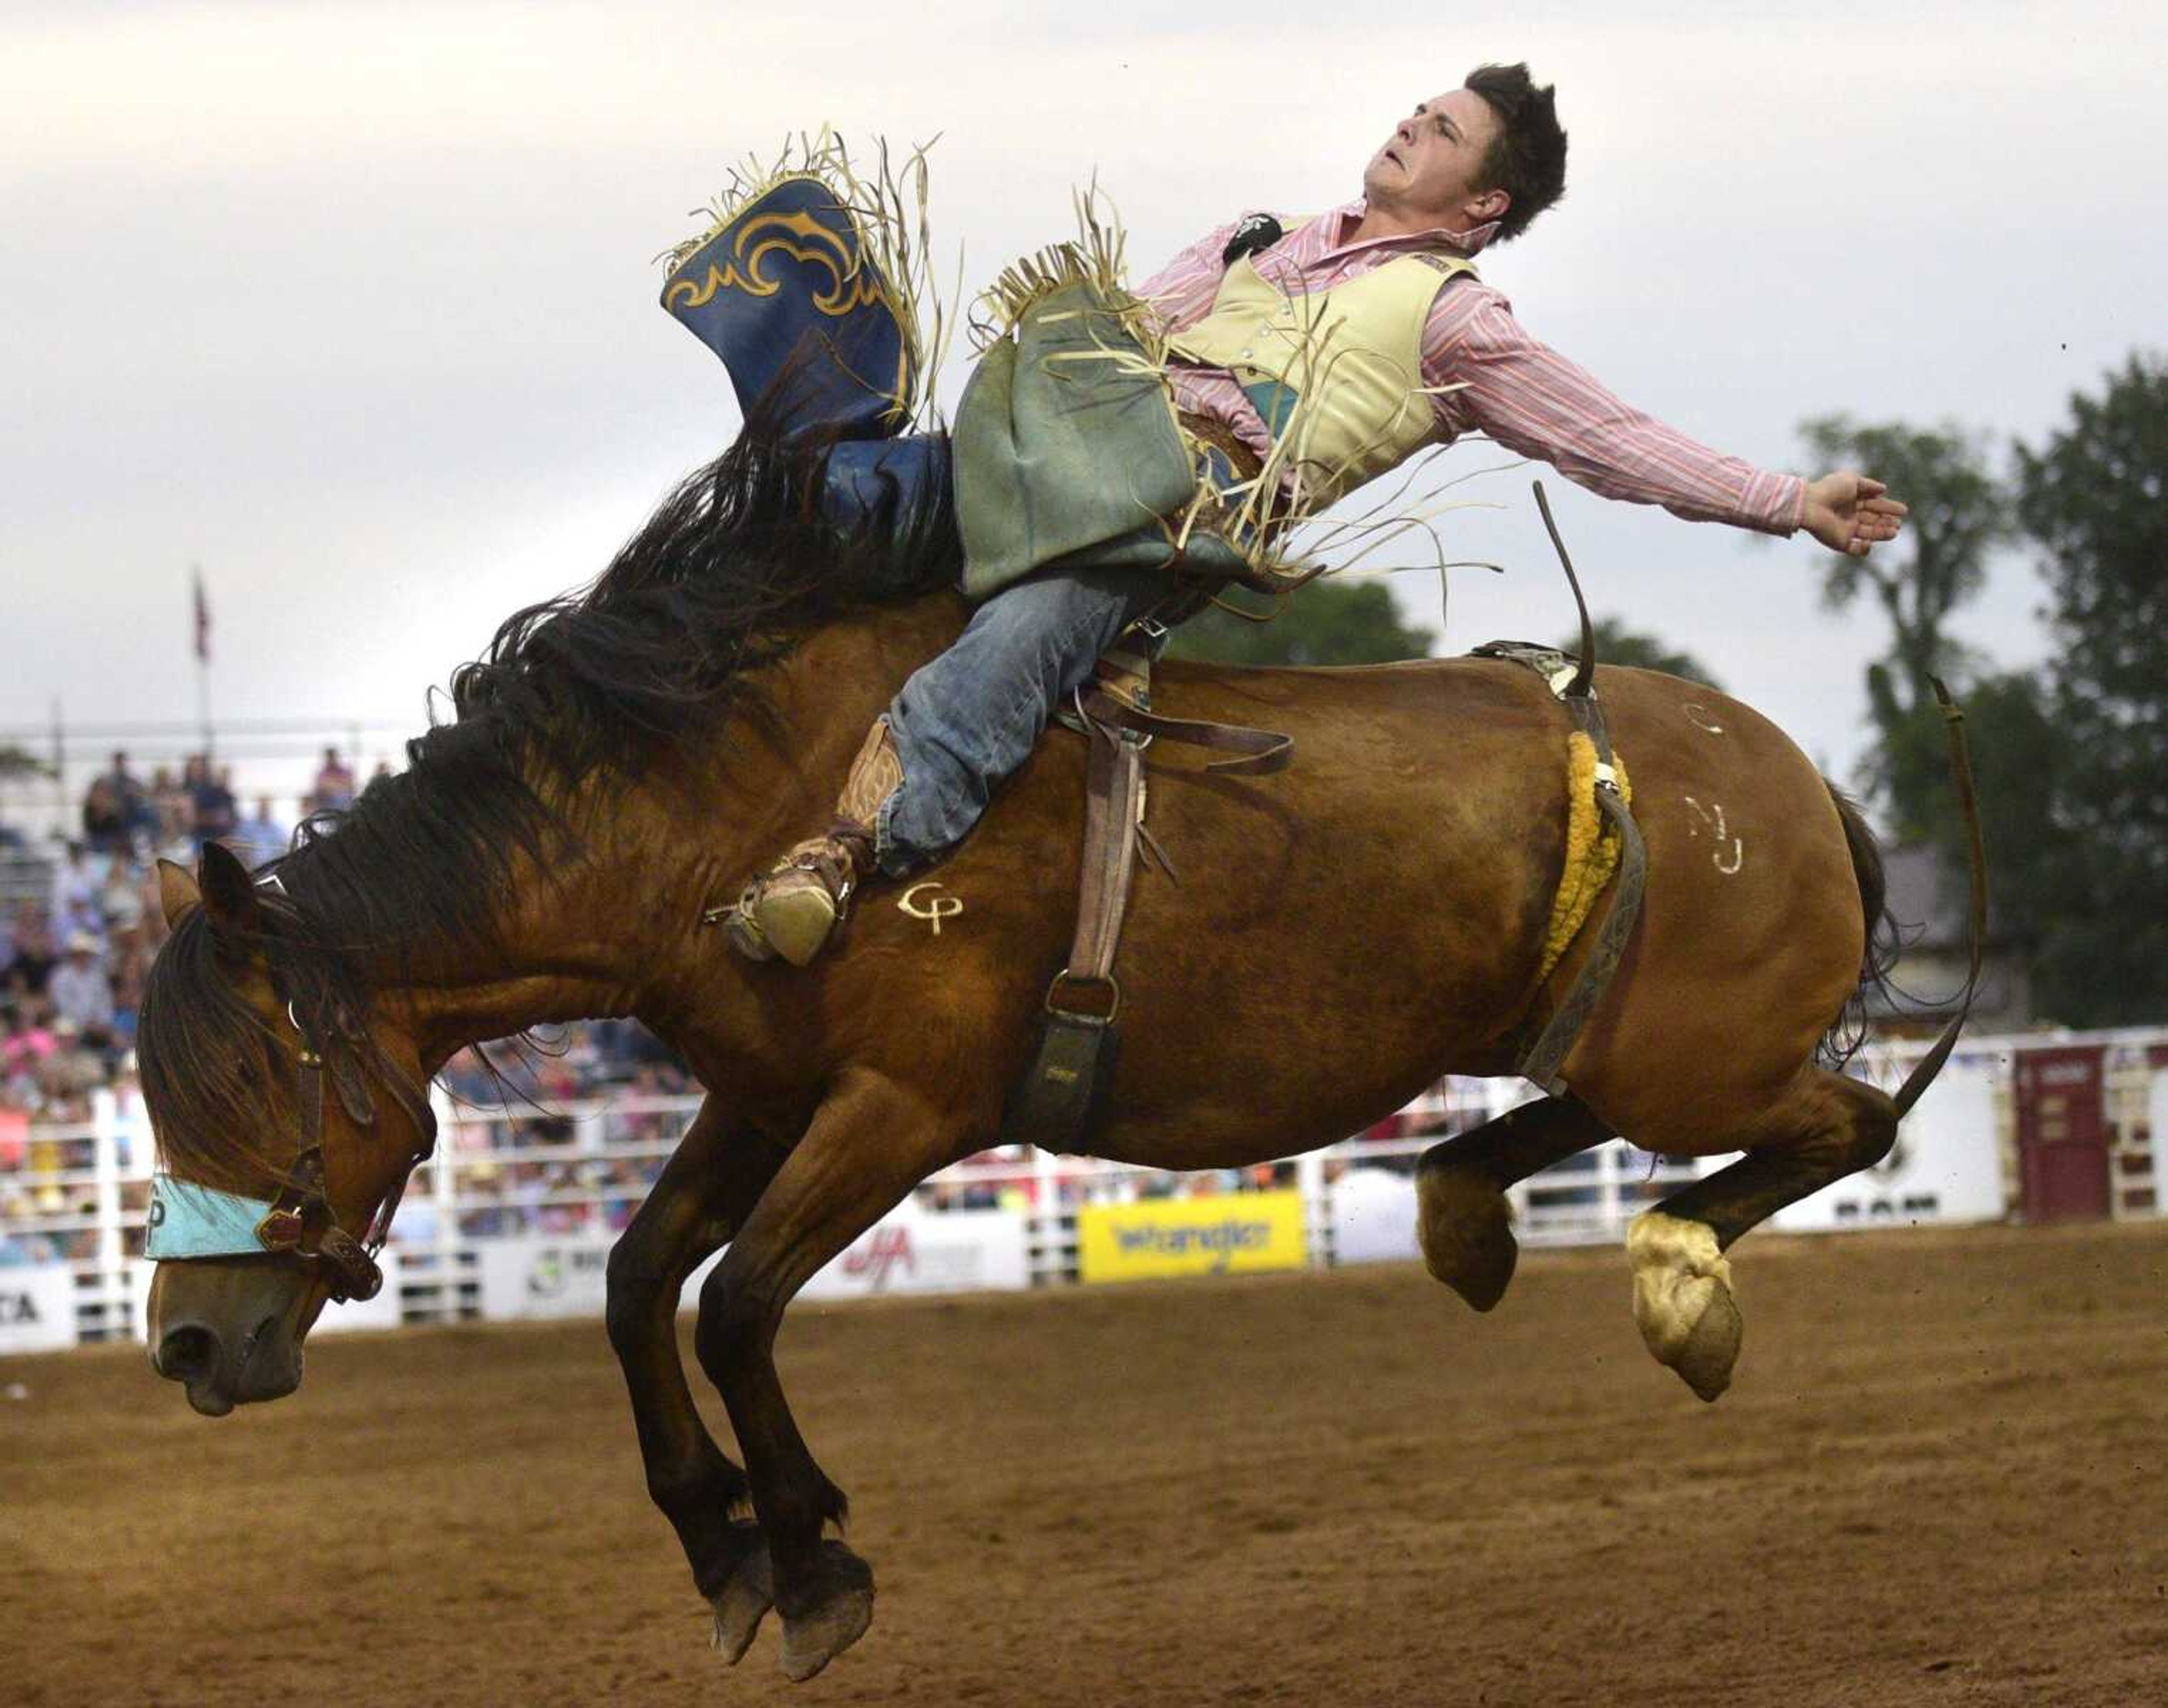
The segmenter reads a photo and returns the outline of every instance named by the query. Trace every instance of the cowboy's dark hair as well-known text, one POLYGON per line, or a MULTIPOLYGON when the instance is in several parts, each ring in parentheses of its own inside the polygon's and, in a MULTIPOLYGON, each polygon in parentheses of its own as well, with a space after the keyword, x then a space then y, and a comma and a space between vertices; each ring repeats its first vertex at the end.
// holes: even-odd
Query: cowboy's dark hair
POLYGON ((1483 187, 1504 189, 1511 200, 1494 241, 1502 242, 1518 236, 1538 215, 1563 199, 1568 137, 1557 120, 1554 85, 1535 86, 1526 62, 1507 66, 1485 64, 1469 73, 1463 86, 1483 98, 1500 120, 1500 132, 1488 150, 1480 169, 1483 187))

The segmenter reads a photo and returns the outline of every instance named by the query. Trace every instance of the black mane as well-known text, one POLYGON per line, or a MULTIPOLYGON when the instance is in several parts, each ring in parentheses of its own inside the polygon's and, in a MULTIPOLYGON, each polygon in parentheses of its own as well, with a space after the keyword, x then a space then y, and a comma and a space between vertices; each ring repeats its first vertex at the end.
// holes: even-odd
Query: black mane
MULTIPOLYGON (((761 671, 786 657, 809 630, 850 612, 954 586, 962 551, 947 493, 894 526, 885 517, 843 527, 821 513, 826 454, 750 427, 728 451, 681 482, 589 588, 519 610, 501 625, 483 657, 457 670, 449 685, 453 719, 408 743, 406 772, 372 783, 347 809, 315 814, 297 830, 293 848, 257 874, 268 883, 265 928, 255 943, 289 988, 302 988, 357 1016, 369 1011, 372 968, 496 948, 494 921, 521 859, 549 871, 579 830, 565 811, 576 793, 590 809, 680 751, 715 752, 734 719, 766 712, 761 671)), ((168 1162, 208 1183, 232 1183, 239 1137, 261 1126, 263 1090, 253 1045, 236 1062, 236 1021, 249 1010, 220 964, 231 934, 212 935, 200 911, 184 920, 149 972, 138 1045, 144 1086, 168 1162)))
POLYGON ((380 950, 418 941, 438 948, 492 948, 491 920, 518 858, 550 870, 566 798, 580 788, 591 804, 649 775, 657 761, 680 750, 712 756, 733 717, 766 711, 760 672, 785 657, 809 629, 858 608, 903 600, 956 585, 962 554, 946 492, 894 532, 882 526, 839 527, 818 510, 826 456, 748 430, 724 455, 683 481, 587 590, 527 607, 505 620, 481 658, 455 671, 449 688, 454 719, 407 744, 408 771, 375 783, 345 811, 311 818, 274 870, 305 912, 346 924, 355 942, 380 950))

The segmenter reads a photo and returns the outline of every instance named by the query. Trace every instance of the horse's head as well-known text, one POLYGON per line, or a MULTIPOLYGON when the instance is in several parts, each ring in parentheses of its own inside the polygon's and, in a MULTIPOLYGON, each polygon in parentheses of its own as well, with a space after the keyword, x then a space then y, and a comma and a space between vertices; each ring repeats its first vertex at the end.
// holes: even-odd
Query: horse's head
POLYGON ((258 889, 235 857, 215 843, 206 845, 198 877, 162 862, 162 901, 173 935, 151 969, 137 1035, 145 1097, 164 1169, 155 1180, 146 1252, 157 1265, 149 1303, 148 1338, 157 1372, 185 1384, 191 1405, 208 1416, 294 1392, 301 1377, 303 1339, 328 1300, 371 1297, 382 1281, 374 1260, 411 1169, 430 1152, 435 1129, 412 1038, 355 1010, 353 989, 284 897, 258 889))

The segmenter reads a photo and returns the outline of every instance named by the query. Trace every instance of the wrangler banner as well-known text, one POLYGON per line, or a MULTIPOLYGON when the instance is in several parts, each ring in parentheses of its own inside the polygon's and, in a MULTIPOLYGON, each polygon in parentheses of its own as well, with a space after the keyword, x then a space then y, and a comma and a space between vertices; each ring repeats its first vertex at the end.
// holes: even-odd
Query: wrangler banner
POLYGON ((1302 1268, 1306 1260, 1303 1201, 1297 1191, 1277 1191, 1083 1206, 1078 1214, 1079 1277, 1087 1282, 1302 1268))

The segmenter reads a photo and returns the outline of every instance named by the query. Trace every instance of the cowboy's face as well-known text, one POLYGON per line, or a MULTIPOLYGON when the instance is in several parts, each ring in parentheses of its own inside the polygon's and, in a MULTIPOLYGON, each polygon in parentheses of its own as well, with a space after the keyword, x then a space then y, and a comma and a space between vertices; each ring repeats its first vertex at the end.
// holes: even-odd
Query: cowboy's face
POLYGON ((1500 121, 1483 97, 1463 88, 1419 103, 1372 157, 1363 176, 1365 194, 1374 206, 1405 212, 1434 225, 1462 231, 1500 217, 1508 200, 1502 191, 1481 185, 1480 167, 1500 130, 1500 121))

